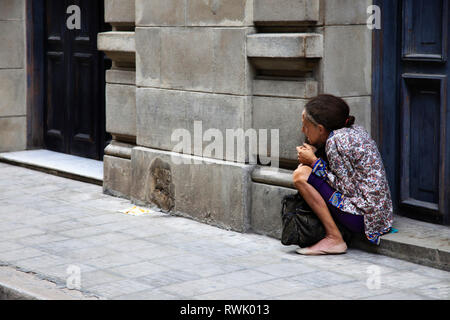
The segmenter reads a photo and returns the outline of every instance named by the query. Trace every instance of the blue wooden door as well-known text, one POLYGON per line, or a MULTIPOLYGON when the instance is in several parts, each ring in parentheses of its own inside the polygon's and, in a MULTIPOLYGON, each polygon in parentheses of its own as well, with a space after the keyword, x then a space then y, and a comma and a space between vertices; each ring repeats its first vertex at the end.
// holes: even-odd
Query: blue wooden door
POLYGON ((450 199, 450 134, 449 85, 450 65, 448 60, 449 18, 449 0, 385 0, 375 3, 380 6, 383 14, 382 29, 375 32, 374 43, 374 96, 375 120, 373 128, 386 164, 397 213, 404 215, 440 223, 449 223, 450 199))

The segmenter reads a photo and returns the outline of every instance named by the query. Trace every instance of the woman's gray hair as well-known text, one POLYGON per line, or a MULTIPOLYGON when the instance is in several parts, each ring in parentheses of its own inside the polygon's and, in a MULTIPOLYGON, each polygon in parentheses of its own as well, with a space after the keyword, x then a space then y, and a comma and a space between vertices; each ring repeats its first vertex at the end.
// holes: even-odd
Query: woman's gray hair
POLYGON ((307 110, 306 108, 305 111, 305 115, 306 119, 312 123, 316 126, 320 125, 318 123, 311 115, 307 110))

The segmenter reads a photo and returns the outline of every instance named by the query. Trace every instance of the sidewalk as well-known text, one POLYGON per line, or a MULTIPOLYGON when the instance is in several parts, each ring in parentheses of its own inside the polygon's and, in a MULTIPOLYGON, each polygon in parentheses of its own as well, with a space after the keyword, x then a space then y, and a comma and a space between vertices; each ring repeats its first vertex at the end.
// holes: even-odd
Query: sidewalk
POLYGON ((133 299, 361 299, 450 299, 450 273, 388 257, 350 249, 346 255, 314 257, 301 256, 295 253, 296 246, 285 247, 277 240, 255 234, 242 234, 224 230, 179 217, 170 216, 155 210, 147 216, 130 216, 117 212, 132 206, 129 201, 104 195, 101 187, 6 164, 0 163, 0 266, 0 286, 11 281, 9 274, 22 274, 37 281, 54 284, 60 290, 66 292, 67 268, 72 265, 81 269, 81 293, 73 290, 75 298, 133 299), (375 289, 377 282, 377 271, 381 282, 379 288, 375 289))

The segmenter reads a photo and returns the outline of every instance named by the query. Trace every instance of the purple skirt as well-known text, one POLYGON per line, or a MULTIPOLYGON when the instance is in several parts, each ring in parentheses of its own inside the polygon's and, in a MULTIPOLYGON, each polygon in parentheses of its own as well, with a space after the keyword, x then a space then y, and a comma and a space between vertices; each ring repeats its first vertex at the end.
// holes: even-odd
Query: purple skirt
POLYGON ((320 194, 327 204, 330 211, 335 221, 339 222, 346 227, 351 231, 357 233, 364 233, 364 217, 361 215, 356 215, 344 212, 337 208, 331 205, 329 201, 333 195, 335 191, 325 180, 320 178, 313 173, 309 177, 307 182, 315 188, 320 194))

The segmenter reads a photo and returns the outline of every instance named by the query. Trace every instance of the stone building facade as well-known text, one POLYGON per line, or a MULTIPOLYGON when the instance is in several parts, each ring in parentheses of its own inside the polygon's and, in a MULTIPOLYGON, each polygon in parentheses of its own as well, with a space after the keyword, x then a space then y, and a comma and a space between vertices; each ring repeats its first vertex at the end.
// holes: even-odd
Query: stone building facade
POLYGON ((122 27, 99 35, 99 48, 114 60, 115 66, 107 72, 107 129, 113 136, 113 141, 106 151, 104 162, 104 191, 126 197, 137 203, 155 203, 162 207, 202 221, 239 231, 252 230, 277 236, 280 228, 280 197, 293 191, 289 170, 280 169, 275 175, 264 175, 273 168, 241 162, 227 156, 206 158, 202 152, 210 142, 204 141, 203 149, 192 146, 192 155, 173 153, 177 140, 171 141, 172 132, 181 128, 187 129, 194 137, 194 121, 201 121, 203 133, 214 127, 225 135, 226 129, 279 129, 280 166, 290 170, 296 161, 296 146, 302 143, 301 113, 307 100, 323 91, 346 98, 360 124, 370 130, 371 107, 371 31, 366 26, 368 1, 272 0, 229 0, 223 1, 185 0, 135 1, 133 8, 128 1, 115 0, 106 7, 107 22, 122 27), (177 157, 201 159, 201 164, 178 164, 177 157), (126 67, 120 65, 136 62, 126 67))
MULTIPOLYGON (((243 232, 251 230, 277 237, 280 231, 280 201, 283 195, 294 192, 291 175, 297 161, 295 147, 303 142, 301 130, 301 113, 308 99, 320 93, 333 94, 346 99, 357 122, 380 139, 380 126, 374 107, 374 74, 378 69, 374 33, 367 25, 371 0, 104 0, 104 21, 111 26, 111 31, 99 32, 97 39, 98 50, 112 60, 112 67, 106 71, 106 131, 113 137, 104 151, 104 192, 129 199, 136 204, 154 204, 173 213, 188 216, 203 222, 243 232), (279 169, 249 161, 256 155, 247 148, 243 158, 230 157, 226 152, 204 153, 213 140, 203 139, 201 145, 193 143, 197 134, 201 136, 211 128, 225 135, 227 130, 279 130, 279 169), (174 132, 184 129, 192 139, 184 147, 192 152, 180 153, 174 132)), ((0 97, 0 151, 21 150, 45 146, 45 142, 34 142, 27 111, 33 113, 33 104, 29 101, 31 93, 26 89, 26 43, 22 37, 30 27, 25 22, 29 1, 0 0, 0 97)), ((448 200, 437 210, 446 215, 448 200)))

